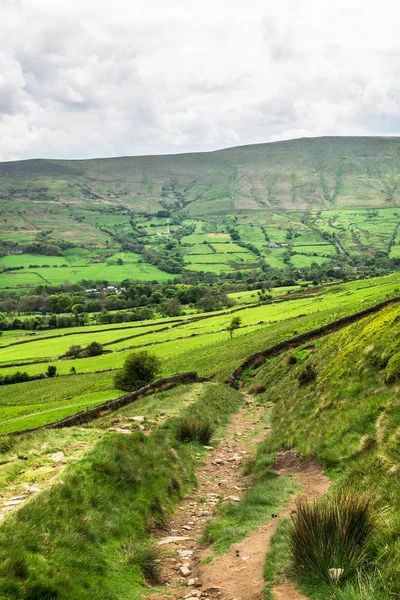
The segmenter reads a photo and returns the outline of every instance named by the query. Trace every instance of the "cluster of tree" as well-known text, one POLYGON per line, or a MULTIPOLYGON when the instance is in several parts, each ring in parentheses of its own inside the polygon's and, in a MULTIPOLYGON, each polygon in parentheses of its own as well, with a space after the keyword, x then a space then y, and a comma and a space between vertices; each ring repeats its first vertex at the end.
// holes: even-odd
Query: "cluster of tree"
POLYGON ((56 376, 57 370, 55 366, 49 365, 47 369, 46 373, 41 373, 33 375, 29 375, 27 372, 23 372, 17 371, 14 373, 3 376, 0 373, 0 386, 13 384, 31 381, 44 379, 47 377, 51 378, 56 376))
POLYGON ((102 355, 104 351, 102 344, 96 341, 92 341, 88 346, 84 348, 80 345, 76 344, 71 345, 69 349, 63 355, 59 356, 59 359, 69 358, 71 359, 84 358, 102 355))

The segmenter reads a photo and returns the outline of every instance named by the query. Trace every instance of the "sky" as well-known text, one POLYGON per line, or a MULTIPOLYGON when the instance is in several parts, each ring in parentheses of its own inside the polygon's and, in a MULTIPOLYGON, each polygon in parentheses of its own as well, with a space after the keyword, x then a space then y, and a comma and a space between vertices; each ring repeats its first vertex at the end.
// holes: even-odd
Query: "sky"
POLYGON ((170 0, 0 0, 0 161, 33 158, 80 158, 206 151, 238 145, 324 135, 400 135, 400 3, 388 0, 170 0))

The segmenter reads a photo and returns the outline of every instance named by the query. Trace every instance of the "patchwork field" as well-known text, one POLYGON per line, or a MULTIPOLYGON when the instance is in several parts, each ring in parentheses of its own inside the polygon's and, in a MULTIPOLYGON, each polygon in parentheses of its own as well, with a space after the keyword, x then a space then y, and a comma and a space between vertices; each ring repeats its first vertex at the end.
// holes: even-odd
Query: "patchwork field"
POLYGON ((247 308, 259 299, 251 293, 238 294, 239 306, 226 311, 157 321, 109 326, 96 326, 39 332, 33 337, 27 337, 25 332, 9 332, 0 339, 0 375, 12 374, 18 371, 26 371, 29 375, 44 373, 49 365, 56 366, 59 377, 9 386, 0 386, 0 401, 3 432, 26 426, 47 422, 118 395, 118 391, 113 388, 112 371, 121 367, 127 355, 134 350, 147 349, 163 360, 163 375, 170 375, 180 371, 196 370, 203 376, 213 376, 223 382, 246 356, 281 340, 367 307, 400 293, 400 275, 395 274, 386 277, 340 284, 323 288, 317 292, 303 292, 304 297, 282 300, 247 308), (73 344, 84 346, 96 340, 103 345, 105 353, 100 356, 72 360, 58 359, 73 344), (242 324, 231 340, 227 329, 233 316, 239 316, 242 324), (70 374, 72 367, 77 374, 70 374))

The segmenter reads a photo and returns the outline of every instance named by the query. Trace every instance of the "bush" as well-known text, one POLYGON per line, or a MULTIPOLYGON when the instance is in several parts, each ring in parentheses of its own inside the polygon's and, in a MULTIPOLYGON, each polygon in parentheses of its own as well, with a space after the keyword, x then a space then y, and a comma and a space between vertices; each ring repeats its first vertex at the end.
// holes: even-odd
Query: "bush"
POLYGON ((298 381, 301 386, 306 385, 316 380, 317 374, 315 367, 311 365, 307 365, 305 369, 301 371, 298 377, 298 381))
POLYGON ((145 351, 143 351, 138 353, 130 354, 126 359, 122 369, 118 372, 114 378, 114 384, 117 389, 128 391, 132 391, 140 388, 152 382, 161 371, 161 360, 157 357, 145 351))
POLYGON ((56 366, 53 365, 49 365, 46 373, 47 377, 51 378, 56 376, 57 372, 57 370, 56 366))
POLYGON ((312 502, 300 501, 297 506, 297 512, 293 519, 293 528, 291 532, 291 550, 295 569, 300 578, 313 580, 317 579, 327 582, 332 582, 332 576, 329 569, 342 569, 343 573, 339 573, 338 582, 344 581, 358 574, 360 569, 370 567, 373 558, 372 541, 377 529, 375 514, 372 497, 354 492, 347 492, 341 491, 333 495, 321 498, 312 502))
POLYGON ((213 424, 208 420, 190 417, 180 419, 176 422, 175 431, 176 438, 181 442, 184 443, 195 441, 206 446, 209 443, 213 436, 215 431, 213 424))

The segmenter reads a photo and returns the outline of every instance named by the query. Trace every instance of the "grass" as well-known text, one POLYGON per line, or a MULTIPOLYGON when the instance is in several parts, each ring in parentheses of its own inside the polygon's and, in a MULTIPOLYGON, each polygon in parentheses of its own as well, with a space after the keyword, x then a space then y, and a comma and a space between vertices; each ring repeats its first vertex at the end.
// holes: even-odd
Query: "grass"
POLYGON ((219 509, 217 516, 205 526, 203 534, 203 541, 212 545, 213 551, 217 554, 224 554, 232 544, 238 542, 247 534, 269 520, 272 514, 278 512, 282 506, 299 487, 291 476, 279 476, 274 472, 264 468, 262 473, 258 474, 257 479, 245 493, 239 503, 222 505, 219 509))
MULTIPOLYGON (((400 489, 399 472, 398 429, 400 425, 397 383, 385 383, 385 367, 398 350, 400 308, 396 305, 385 309, 378 313, 316 342, 267 361, 254 372, 247 385, 265 385, 266 391, 258 396, 259 400, 273 404, 272 433, 258 451, 258 459, 270 464, 275 453, 282 449, 296 448, 304 455, 315 454, 322 462, 338 488, 349 494, 356 493, 361 497, 372 490, 377 498, 379 507, 388 507, 383 519, 383 529, 374 539, 376 555, 367 575, 371 577, 376 570, 380 573, 388 594, 399 594, 399 568, 400 548, 398 537, 400 531, 399 508, 400 489), (298 375, 310 364, 315 366, 317 379, 306 386, 299 386, 298 375), (294 354, 297 360, 296 364, 288 364, 287 358, 294 354)), ((322 588, 314 582, 315 589, 306 593, 313 599, 324 598, 322 588)), ((378 586, 376 593, 378 598, 382 590, 378 586)), ((359 584, 353 582, 348 589, 359 584)))
POLYGON ((335 493, 311 502, 299 502, 297 506, 297 512, 293 519, 293 527, 290 534, 291 538, 291 551, 294 568, 300 579, 314 583, 318 580, 328 583, 335 579, 331 569, 339 570, 337 576, 338 583, 348 580, 356 580, 360 572, 369 570, 374 559, 373 539, 378 535, 378 518, 375 513, 373 496, 354 492, 347 492, 342 489, 335 493))
MULTIPOLYGON (((182 493, 195 483, 193 472, 196 454, 201 448, 196 444, 180 444, 172 434, 175 422, 172 418, 146 436, 138 432, 131 435, 107 434, 79 461, 63 472, 62 479, 7 518, 0 529, 0 597, 23 600, 57 598, 61 600, 70 598, 116 600, 127 596, 136 597, 143 591, 144 580, 153 581, 157 580, 156 555, 149 539, 149 531, 155 526, 163 523, 182 493)), ((215 384, 197 385, 191 409, 208 417, 215 426, 221 426, 242 402, 242 397, 235 391, 215 384)))
MULTIPOLYGON (((46 423, 86 407, 121 395, 112 384, 112 374, 104 371, 120 368, 128 354, 136 350, 146 349, 163 359, 163 377, 180 371, 197 370, 201 376, 215 376, 218 381, 225 381, 233 370, 248 356, 286 338, 311 329, 375 303, 397 293, 399 282, 398 273, 387 277, 353 282, 323 289, 313 297, 293 299, 286 302, 261 305, 251 308, 243 304, 240 311, 233 313, 240 316, 242 324, 231 340, 226 329, 231 321, 231 313, 208 313, 203 320, 190 321, 190 316, 175 319, 117 326, 93 326, 43 332, 32 338, 4 336, 0 350, 0 372, 5 375, 20 370, 33 374, 46 372, 48 365, 56 365, 58 374, 69 376, 0 387, 0 414, 3 418, 0 433, 46 423), (94 340, 104 343, 111 352, 102 356, 73 360, 57 360, 73 343, 86 345, 94 340), (24 366, 9 367, 9 364, 33 362, 24 366), (77 375, 68 375, 72 366, 77 370, 77 375), (46 362, 35 362, 45 358, 46 362)), ((387 367, 390 377, 396 364, 394 358, 387 367)), ((366 418, 379 404, 372 402, 366 413, 366 418)), ((350 406, 348 415, 354 415, 350 406)), ((332 362, 339 369, 340 363, 332 362)))

